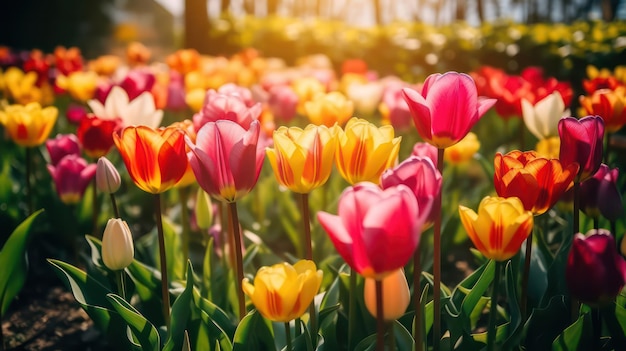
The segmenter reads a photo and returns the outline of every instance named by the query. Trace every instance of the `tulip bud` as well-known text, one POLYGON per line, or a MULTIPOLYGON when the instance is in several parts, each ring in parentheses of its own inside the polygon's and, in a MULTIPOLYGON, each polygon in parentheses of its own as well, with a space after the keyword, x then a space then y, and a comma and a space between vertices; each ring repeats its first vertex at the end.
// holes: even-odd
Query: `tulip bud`
POLYGON ((213 216, 212 205, 210 197, 202 188, 198 188, 196 199, 195 212, 196 222, 199 229, 205 230, 209 228, 213 220, 213 216))
POLYGON ((104 157, 100 157, 97 162, 96 177, 96 185, 98 190, 103 193, 111 194, 116 192, 120 188, 121 182, 120 174, 114 166, 108 159, 104 157))
MULTIPOLYGON (((391 321, 400 318, 405 312, 410 302, 410 293, 406 278, 403 269, 398 269, 382 279, 383 291, 383 317, 385 321, 391 321)), ((375 287, 376 279, 366 278, 364 288, 364 298, 366 307, 372 316, 377 317, 376 308, 376 291, 375 287)))
POLYGON ((132 264, 134 253, 134 248, 132 235, 128 225, 124 220, 111 218, 108 221, 104 231, 102 243, 102 258, 105 266, 112 270, 121 270, 132 264))

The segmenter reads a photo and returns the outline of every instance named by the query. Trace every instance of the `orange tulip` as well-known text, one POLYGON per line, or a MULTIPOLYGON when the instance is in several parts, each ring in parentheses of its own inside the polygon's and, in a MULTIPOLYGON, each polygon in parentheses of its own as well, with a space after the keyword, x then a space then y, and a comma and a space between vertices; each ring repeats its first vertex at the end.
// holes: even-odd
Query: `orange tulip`
POLYGON ((519 197, 525 209, 536 215, 542 214, 549 210, 572 185, 572 182, 578 171, 578 164, 574 163, 565 168, 558 159, 550 159, 538 157, 535 151, 523 152, 516 150, 503 155, 497 152, 494 161, 495 170, 494 175, 494 185, 499 196, 506 197, 519 197))
POLYGON ((161 193, 173 187, 184 175, 188 162, 185 147, 184 134, 179 128, 169 127, 155 130, 145 126, 131 126, 114 133, 114 141, 123 159, 131 178, 140 189, 153 194, 161 193))
POLYGON ((597 90, 590 96, 580 96, 580 103, 588 115, 600 115, 604 121, 606 131, 612 133, 621 129, 626 123, 626 87, 619 87, 614 90, 604 89, 597 90))

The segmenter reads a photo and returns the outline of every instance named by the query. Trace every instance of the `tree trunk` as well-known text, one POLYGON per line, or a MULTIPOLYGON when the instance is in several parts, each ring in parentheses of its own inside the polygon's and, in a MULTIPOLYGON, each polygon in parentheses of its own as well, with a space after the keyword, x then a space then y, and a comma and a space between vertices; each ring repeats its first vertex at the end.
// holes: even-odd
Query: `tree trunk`
POLYGON ((613 21, 615 18, 617 10, 617 8, 619 4, 619 0, 602 0, 601 5, 602 13, 602 17, 604 21, 609 22, 613 21))
POLYGON ((456 3, 455 16, 455 20, 460 21, 465 20, 466 16, 466 0, 457 0, 456 3))
POLYGON ((210 53, 209 32, 210 28, 209 23, 207 5, 206 0, 185 0, 184 23, 184 46, 187 48, 192 48, 197 50, 201 53, 210 53))
POLYGON ((485 21, 484 8, 483 0, 476 0, 476 8, 478 15, 480 23, 482 23, 485 21))
POLYGON ((375 20, 377 25, 382 25, 382 6, 381 1, 383 0, 373 0, 373 3, 375 15, 375 20))

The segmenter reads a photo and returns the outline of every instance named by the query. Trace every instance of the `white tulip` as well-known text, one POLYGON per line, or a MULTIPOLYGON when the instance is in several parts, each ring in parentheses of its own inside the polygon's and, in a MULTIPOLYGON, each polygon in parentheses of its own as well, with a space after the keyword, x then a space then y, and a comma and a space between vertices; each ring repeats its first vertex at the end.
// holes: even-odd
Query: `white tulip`
POLYGON ((565 105, 559 92, 556 91, 539 101, 534 106, 528 101, 522 98, 521 104, 524 123, 530 132, 540 140, 548 138, 552 136, 558 136, 558 122, 563 117, 570 116, 570 109, 565 109, 565 105))
POLYGON ((144 92, 130 102, 128 95, 124 89, 118 86, 114 86, 107 97, 104 105, 96 99, 89 100, 88 104, 94 114, 101 119, 108 119, 121 118, 123 127, 132 126, 144 125, 154 129, 158 128, 161 124, 163 117, 163 111, 156 109, 153 96, 148 92, 144 92))
POLYGON ((114 271, 123 269, 127 267, 132 263, 134 255, 134 248, 132 235, 128 224, 124 221, 118 218, 111 218, 108 221, 104 231, 102 243, 102 259, 106 267, 114 271))

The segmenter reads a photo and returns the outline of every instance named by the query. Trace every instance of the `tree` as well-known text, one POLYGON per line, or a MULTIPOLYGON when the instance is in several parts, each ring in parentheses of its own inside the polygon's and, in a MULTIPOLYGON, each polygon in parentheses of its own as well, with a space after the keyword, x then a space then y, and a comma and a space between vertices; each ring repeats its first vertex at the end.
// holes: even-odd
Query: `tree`
POLYGON ((184 46, 187 48, 193 48, 197 50, 201 53, 209 53, 211 49, 210 45, 209 34, 210 26, 208 17, 207 0, 185 0, 184 23, 185 23, 184 38, 184 46))

